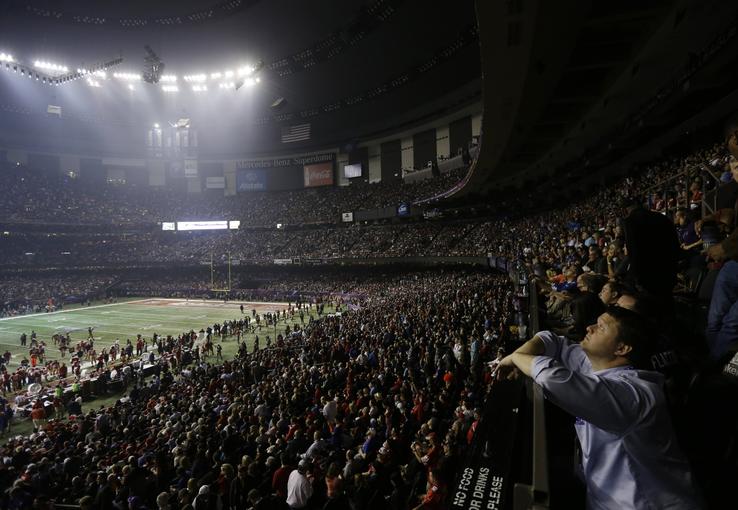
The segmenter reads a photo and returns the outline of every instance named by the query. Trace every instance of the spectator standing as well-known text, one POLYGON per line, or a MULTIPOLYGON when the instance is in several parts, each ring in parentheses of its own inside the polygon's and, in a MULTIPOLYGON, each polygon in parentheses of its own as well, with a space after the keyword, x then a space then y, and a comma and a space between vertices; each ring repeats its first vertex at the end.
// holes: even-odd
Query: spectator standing
POLYGON ((627 278, 663 302, 666 311, 671 310, 672 292, 676 281, 677 265, 680 250, 677 235, 673 224, 670 219, 663 215, 643 208, 640 200, 632 197, 627 206, 628 215, 623 220, 628 258, 630 265, 627 278))
POLYGON ((311 481, 308 475, 309 463, 303 459, 298 464, 298 468, 289 475, 287 487, 287 497, 286 501, 291 509, 297 509, 306 508, 313 493, 313 489, 311 481))

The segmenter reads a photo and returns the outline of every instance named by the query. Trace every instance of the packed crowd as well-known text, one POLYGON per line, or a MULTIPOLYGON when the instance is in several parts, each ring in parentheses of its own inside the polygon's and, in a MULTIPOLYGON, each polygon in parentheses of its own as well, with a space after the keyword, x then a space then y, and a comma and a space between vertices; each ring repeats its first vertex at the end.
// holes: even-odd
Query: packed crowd
POLYGON ((432 197, 453 187, 465 176, 466 168, 447 173, 417 183, 405 183, 401 180, 374 183, 357 182, 350 185, 290 191, 254 192, 223 197, 222 191, 207 190, 200 194, 187 194, 148 186, 90 185, 67 176, 50 175, 21 166, 1 163, 0 184, 5 191, 0 201, 0 218, 7 222, 43 222, 85 224, 129 224, 212 219, 240 220, 243 226, 273 226, 278 223, 294 225, 317 223, 340 223, 342 213, 362 209, 373 209, 412 203, 432 197))
MULTIPOLYGON (((500 255, 512 259, 525 256, 560 265, 581 257, 582 241, 596 234, 601 249, 616 236, 617 219, 623 215, 623 205, 629 197, 640 196, 649 208, 675 217, 678 212, 685 217, 686 228, 700 217, 702 200, 715 201, 716 189, 733 183, 729 157, 724 147, 716 146, 683 157, 655 164, 600 190, 586 198, 541 214, 483 220, 429 221, 383 225, 360 225, 289 229, 243 229, 238 231, 195 233, 113 233, 87 234, 61 233, 51 236, 41 233, 14 233, 0 238, 5 264, 25 266, 56 265, 94 266, 99 265, 139 265, 174 262, 191 265, 210 260, 211 255, 223 263, 229 252, 235 260, 253 263, 270 263, 275 259, 298 258, 316 259, 423 256, 473 256, 500 255), (720 176, 719 182, 710 178, 705 168, 720 176)), ((310 190, 316 203, 331 203, 337 190, 310 190)), ((687 233, 684 240, 694 242, 696 233, 687 233)), ((262 211, 273 211, 274 207, 263 207, 262 211)))
MULTIPOLYGON (((303 299, 309 302, 318 299, 325 301, 334 298, 355 304, 363 303, 368 296, 382 296, 385 292, 386 282, 398 273, 408 277, 423 278, 428 271, 398 271, 356 268, 352 271, 342 267, 340 271, 327 267, 317 271, 308 271, 302 270, 291 272, 275 270, 261 270, 256 273, 252 269, 233 270, 230 290, 227 295, 228 300, 262 300, 271 298, 288 301, 303 299)), ((134 272, 120 277, 120 282, 109 289, 110 295, 123 296, 139 296, 186 297, 212 299, 225 298, 224 293, 213 289, 228 289, 228 280, 216 280, 212 286, 208 275, 196 271, 183 274, 174 274, 160 271, 156 274, 142 274, 134 272)))
POLYGON ((210 260, 212 253, 217 262, 225 262, 229 252, 234 260, 257 263, 271 262, 275 259, 294 258, 314 258, 395 257, 442 253, 443 246, 433 246, 433 241, 440 231, 446 232, 442 238, 445 247, 469 229, 428 224, 390 226, 362 226, 293 230, 278 229, 205 232, 194 233, 102 234, 93 235, 59 234, 50 239, 46 234, 16 233, 0 238, 0 245, 7 254, 3 261, 5 265, 26 267, 55 266, 139 265, 175 262, 182 264, 196 264, 210 260))
MULTIPOLYGON (((115 407, 68 421, 52 421, 41 434, 11 441, 5 451, 0 480, 13 488, 5 495, 8 508, 29 508, 35 498, 50 498, 88 508, 106 508, 114 503, 140 508, 156 504, 164 508, 239 508, 318 507, 327 501, 336 508, 413 507, 441 508, 457 457, 475 430, 486 388, 493 382, 489 363, 499 347, 507 347, 513 320, 512 295, 505 278, 479 273, 441 272, 337 281, 325 276, 304 284, 305 289, 363 294, 362 307, 318 321, 283 337, 275 350, 247 354, 217 367, 205 363, 180 371, 162 388, 140 392, 115 407)), ((74 259, 91 264, 206 262, 213 252, 221 264, 227 252, 238 260, 263 262, 278 258, 397 257, 418 255, 501 256, 514 262, 522 277, 534 278, 545 297, 549 331, 498 363, 507 370, 517 368, 553 393, 560 374, 605 370, 624 371, 640 390, 657 391, 658 428, 644 425, 644 437, 655 433, 653 445, 639 444, 641 454, 657 443, 661 448, 651 458, 674 453, 674 470, 655 482, 682 477, 681 491, 691 489, 690 467, 675 448, 662 394, 639 372, 668 368, 679 362, 722 358, 735 338, 735 283, 738 272, 738 232, 723 239, 732 224, 717 213, 703 215, 703 201, 730 205, 716 209, 733 211, 738 195, 738 165, 721 145, 642 169, 580 200, 543 213, 487 220, 278 230, 251 230, 223 233, 129 236, 107 235, 103 251, 88 245, 74 259), (706 261, 718 275, 708 320, 707 345, 678 345, 673 297, 678 267, 707 269, 706 261), (607 337, 601 353, 582 346, 607 337), (564 365, 537 366, 536 355, 564 365), (564 355, 573 352, 579 357, 575 369, 564 355), (620 329, 633 333, 621 343, 620 329), (566 338, 583 341, 573 349, 566 338), (606 334, 610 324, 619 334, 606 334)), ((584 426, 593 435, 610 425, 607 419, 594 414, 584 426)), ((589 464, 588 484, 608 465, 606 461, 589 464)), ((193 281, 184 276, 161 289, 172 293, 193 281)), ((592 414, 572 400, 566 410, 592 414)), ((296 283, 286 278, 272 290, 284 290, 296 283)), ((582 447, 589 448, 601 438, 586 436, 582 447)), ((623 497, 645 497, 643 490, 632 490, 623 497)), ((600 387, 582 388, 589 399, 600 387)), ((62 235, 51 241, 66 251, 62 235)), ((122 289, 136 290, 136 284, 124 283, 122 289)), ((697 508, 699 494, 686 507, 697 508)), ((203 290, 201 280, 195 280, 195 291, 203 290)))
POLYGON ((384 293, 370 297, 363 308, 319 320, 285 337, 272 350, 246 354, 216 367, 202 362, 190 367, 163 368, 159 386, 139 388, 110 408, 92 411, 73 420, 50 420, 41 431, 26 438, 13 439, 3 446, 0 485, 11 488, 1 494, 3 508, 43 508, 49 502, 79 504, 83 508, 240 508, 319 508, 330 502, 333 508, 411 508, 423 503, 429 508, 441 508, 458 464, 456 460, 472 438, 491 375, 489 363, 508 338, 513 319, 512 296, 506 277, 480 273, 447 272, 394 278, 385 282, 384 293))
POLYGON ((105 290, 117 279, 117 275, 105 274, 99 274, 79 273, 61 276, 57 274, 44 276, 40 274, 6 275, 0 277, 0 317, 4 317, 30 313, 51 312, 62 308, 66 304, 83 302, 105 296, 105 290))

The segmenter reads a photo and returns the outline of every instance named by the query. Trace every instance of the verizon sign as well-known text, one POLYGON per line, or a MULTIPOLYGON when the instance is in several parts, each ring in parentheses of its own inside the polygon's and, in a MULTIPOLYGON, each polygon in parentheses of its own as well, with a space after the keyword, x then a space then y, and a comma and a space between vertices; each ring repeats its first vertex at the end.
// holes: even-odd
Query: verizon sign
POLYGON ((304 165, 304 187, 328 186, 334 184, 334 178, 333 161, 327 162, 304 165))

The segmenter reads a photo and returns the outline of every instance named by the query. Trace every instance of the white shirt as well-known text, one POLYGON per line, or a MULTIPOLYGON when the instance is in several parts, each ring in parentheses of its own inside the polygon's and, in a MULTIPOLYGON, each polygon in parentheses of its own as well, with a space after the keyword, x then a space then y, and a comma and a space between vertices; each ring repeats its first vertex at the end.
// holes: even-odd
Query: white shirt
POLYGON ((662 389, 663 377, 655 372, 636 370, 627 365, 593 372, 589 360, 579 344, 570 344, 565 338, 546 331, 538 334, 545 346, 545 355, 535 357, 532 369, 533 378, 544 390, 549 399, 577 418, 575 427, 582 449, 582 465, 587 486, 587 509, 625 510, 670 509, 688 510, 701 508, 692 480, 688 464, 677 446, 662 389))
POLYGON ((334 399, 325 404, 323 409, 323 413, 327 421, 335 421, 337 413, 337 403, 334 399))
POLYGON ((288 479, 287 492, 287 504, 292 508, 297 509, 306 507, 309 499, 313 493, 313 489, 312 485, 305 475, 301 474, 296 468, 291 473, 288 479))
POLYGON ((325 442, 323 439, 319 439, 314 441, 305 453, 305 457, 309 459, 313 458, 317 454, 321 453, 325 448, 325 442))

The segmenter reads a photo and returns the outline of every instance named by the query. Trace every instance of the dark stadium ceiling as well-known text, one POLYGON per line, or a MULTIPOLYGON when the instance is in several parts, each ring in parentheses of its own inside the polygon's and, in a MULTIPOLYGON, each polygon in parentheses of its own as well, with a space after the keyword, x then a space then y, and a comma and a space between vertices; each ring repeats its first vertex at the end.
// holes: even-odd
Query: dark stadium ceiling
POLYGON ((492 76, 504 70, 505 80, 484 80, 484 132, 493 133, 482 145, 480 156, 468 186, 461 193, 497 192, 504 186, 542 187, 551 197, 587 178, 634 163, 635 152, 648 153, 642 148, 658 143, 668 133, 682 130, 683 123, 716 107, 724 116, 730 113, 723 100, 736 95, 738 88, 738 3, 715 0, 672 0, 603 2, 595 0, 523 1, 495 2, 477 0, 483 75, 492 76))
MULTIPOLYGON (((8 51, 28 61, 34 59, 63 63, 72 69, 122 56, 125 62, 110 71, 141 72, 145 45, 149 45, 166 65, 164 74, 186 75, 201 72, 210 73, 245 63, 263 62, 260 85, 252 93, 248 111, 235 107, 219 115, 218 124, 246 125, 283 124, 309 121, 314 124, 315 141, 344 141, 425 120, 480 99, 480 68, 474 4, 472 0, 451 3, 416 0, 216 0, 167 2, 135 0, 114 3, 90 0, 11 0, 0 3, 0 51, 8 51), (270 106, 282 97, 284 101, 278 109, 270 106)), ((196 109, 182 93, 173 109, 190 111, 196 109)))

